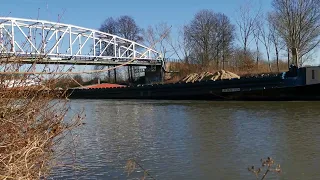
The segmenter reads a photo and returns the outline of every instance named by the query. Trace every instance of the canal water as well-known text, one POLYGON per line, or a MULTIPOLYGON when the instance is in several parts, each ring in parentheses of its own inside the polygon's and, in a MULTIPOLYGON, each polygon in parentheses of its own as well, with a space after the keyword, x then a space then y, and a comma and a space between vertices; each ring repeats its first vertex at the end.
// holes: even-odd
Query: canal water
POLYGON ((62 159, 67 163, 72 160, 74 167, 68 166, 55 169, 52 179, 137 179, 143 177, 143 170, 137 166, 134 172, 129 177, 125 170, 125 165, 129 159, 134 159, 156 179, 166 180, 171 179, 255 179, 254 175, 248 172, 247 168, 252 165, 259 166, 261 158, 271 157, 281 165, 282 170, 281 174, 269 174, 267 179, 274 179, 307 180, 320 179, 320 102, 227 102, 193 101, 109 100, 71 100, 71 108, 73 112, 83 109, 86 116, 85 125, 78 129, 76 140, 77 147, 76 158, 68 158, 62 159))

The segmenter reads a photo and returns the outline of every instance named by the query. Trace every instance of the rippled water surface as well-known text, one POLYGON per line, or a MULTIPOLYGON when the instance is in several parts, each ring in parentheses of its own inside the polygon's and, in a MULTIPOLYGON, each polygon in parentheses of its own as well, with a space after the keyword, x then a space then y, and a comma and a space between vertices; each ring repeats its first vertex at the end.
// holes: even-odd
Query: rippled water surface
MULTIPOLYGON (((267 179, 320 179, 320 159, 319 155, 320 149, 320 102, 217 102, 195 101, 151 101, 129 100, 94 100, 88 101, 76 100, 71 102, 71 108, 76 111, 84 108, 86 116, 84 126, 78 130, 79 138, 77 138, 78 146, 77 151, 76 168, 64 167, 55 170, 54 179, 135 179, 143 176, 142 170, 138 168, 129 178, 124 170, 127 160, 134 158, 157 179, 255 179, 254 175, 248 172, 247 167, 254 164, 258 166, 261 158, 271 156, 281 165, 283 172, 279 175, 270 175, 267 179)), ((67 162, 71 160, 67 158, 63 160, 67 162)))

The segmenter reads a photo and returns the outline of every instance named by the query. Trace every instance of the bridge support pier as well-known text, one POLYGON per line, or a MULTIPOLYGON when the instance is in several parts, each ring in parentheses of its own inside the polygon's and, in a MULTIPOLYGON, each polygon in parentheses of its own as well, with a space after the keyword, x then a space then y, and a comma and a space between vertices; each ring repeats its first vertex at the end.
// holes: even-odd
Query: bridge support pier
POLYGON ((163 82, 163 68, 160 66, 147 66, 145 72, 145 80, 147 84, 152 83, 159 83, 163 82))

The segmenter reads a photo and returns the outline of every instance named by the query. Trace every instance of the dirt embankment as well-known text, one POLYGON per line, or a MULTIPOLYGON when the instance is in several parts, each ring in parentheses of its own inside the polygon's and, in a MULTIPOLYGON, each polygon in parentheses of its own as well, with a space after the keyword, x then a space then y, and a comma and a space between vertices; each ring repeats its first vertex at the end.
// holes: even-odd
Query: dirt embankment
POLYGON ((215 73, 205 72, 199 74, 197 73, 193 73, 188 75, 181 80, 179 81, 182 82, 191 82, 202 81, 211 80, 213 81, 225 79, 240 79, 240 76, 231 72, 223 70, 221 70, 215 73))

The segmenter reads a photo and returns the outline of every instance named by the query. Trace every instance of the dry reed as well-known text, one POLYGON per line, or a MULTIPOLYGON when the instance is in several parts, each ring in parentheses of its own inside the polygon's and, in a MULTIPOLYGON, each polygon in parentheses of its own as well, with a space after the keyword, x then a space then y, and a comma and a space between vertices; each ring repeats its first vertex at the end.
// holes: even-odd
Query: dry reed
POLYGON ((139 163, 135 160, 133 159, 129 159, 131 160, 128 160, 126 164, 125 171, 127 173, 127 177, 129 177, 137 168, 137 167, 143 171, 143 176, 140 178, 143 180, 147 178, 154 180, 156 180, 156 178, 151 175, 147 169, 146 169, 139 163))
POLYGON ((281 173, 281 169, 280 164, 276 165, 275 161, 270 157, 266 158, 268 159, 261 159, 261 165, 262 167, 256 169, 254 166, 248 167, 248 171, 252 173, 256 176, 257 179, 260 179, 259 175, 261 175, 261 173, 263 173, 262 175, 261 180, 264 180, 270 172, 281 173), (263 171, 263 170, 265 167, 265 171, 264 174, 263 171))
MULTIPOLYGON (((75 114, 73 118, 69 119, 65 118, 68 111, 68 101, 65 96, 64 92, 54 90, 55 85, 61 76, 39 75, 27 74, 29 75, 1 75, 0 78, 0 167, 0 179, 36 179, 45 178, 50 174, 50 170, 56 165, 55 159, 59 155, 63 154, 64 149, 57 151, 59 145, 63 142, 70 131, 81 124, 81 113, 75 114)), ((1 72, 16 72, 26 67, 18 62, 15 64, 1 64, 1 72)), ((41 71, 54 72, 59 71, 60 68, 50 69, 46 66, 41 71)), ((28 68, 24 71, 32 71, 32 68, 28 68)))

